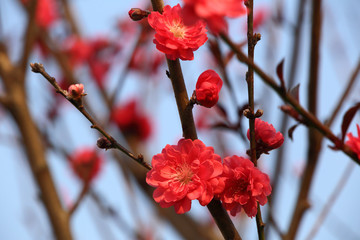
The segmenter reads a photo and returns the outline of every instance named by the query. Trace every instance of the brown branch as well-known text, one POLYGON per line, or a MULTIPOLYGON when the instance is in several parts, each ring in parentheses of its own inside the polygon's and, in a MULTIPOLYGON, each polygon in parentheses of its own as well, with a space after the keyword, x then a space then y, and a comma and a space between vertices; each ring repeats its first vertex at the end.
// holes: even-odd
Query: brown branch
POLYGON ((61 0, 64 12, 65 17, 67 20, 70 26, 72 33, 76 35, 76 36, 80 36, 81 35, 78 27, 72 13, 71 8, 69 5, 69 4, 68 0, 61 0))
MULTIPOLYGON (((169 70, 169 77, 171 80, 176 101, 181 122, 183 133, 183 138, 193 139, 191 140, 197 139, 197 135, 194 121, 192 111, 192 107, 189 103, 189 98, 187 94, 186 88, 180 64, 179 59, 175 60, 171 60, 167 59, 167 62, 169 70)), ((222 234, 225 239, 241 239, 241 238, 229 216, 219 200, 213 199, 207 206, 210 212, 218 226, 222 234)), ((163 4, 163 0, 151 0, 154 11, 162 12, 163 4)))
MULTIPOLYGON (((248 100, 250 115, 249 119, 250 151, 250 157, 255 166, 257 166, 256 139, 255 141, 255 129, 254 96, 254 70, 252 66, 248 65, 248 70, 246 74, 246 80, 248 87, 248 100)), ((247 18, 247 29, 248 51, 248 57, 253 63, 254 59, 254 54, 255 46, 257 42, 260 38, 260 34, 254 34, 253 29, 253 15, 254 9, 253 4, 253 0, 249 0, 245 2, 248 11, 247 18)), ((265 225, 262 220, 261 211, 259 203, 257 203, 256 226, 257 224, 258 238, 261 240, 265 239, 264 229, 265 225)))
POLYGON ((24 74, 20 72, 18 68, 13 66, 5 53, 0 53, 0 73, 4 83, 8 100, 6 105, 7 109, 11 114, 19 129, 22 139, 30 167, 36 183, 39 188, 42 200, 51 223, 52 228, 56 239, 63 240, 71 240, 72 238, 68 216, 67 212, 63 209, 58 195, 48 166, 46 161, 45 150, 40 134, 32 118, 26 101, 26 97, 24 81, 24 74))
POLYGON ((30 64, 32 71, 36 73, 40 73, 43 77, 49 81, 49 82, 56 90, 59 93, 75 106, 89 121, 92 125, 91 128, 94 128, 110 141, 112 146, 116 148, 122 152, 126 155, 134 160, 144 167, 150 171, 151 167, 148 163, 144 161, 143 157, 141 154, 137 156, 136 156, 120 144, 109 134, 93 119, 80 102, 68 97, 67 94, 66 90, 64 90, 59 86, 54 77, 50 76, 45 70, 42 64, 36 63, 32 63, 34 64, 30 64))
MULTIPOLYGON (((22 55, 20 59, 19 66, 21 70, 21 71, 24 75, 26 73, 26 69, 28 65, 27 63, 34 45, 37 35, 38 28, 36 24, 36 11, 38 3, 38 0, 34 0, 29 2, 29 6, 26 9, 28 13, 28 18, 27 25, 25 33, 25 39, 23 47, 22 55)), ((25 81, 25 76, 21 78, 25 81)))
MULTIPOLYGON (((303 216, 307 208, 302 206, 308 203, 308 196, 313 178, 319 158, 323 136, 313 128, 308 128, 308 141, 307 164, 302 181, 297 201, 292 218, 286 237, 286 239, 295 239, 299 227, 303 216)), ((311 33, 310 66, 308 88, 308 106, 309 112, 316 116, 317 114, 317 94, 318 90, 319 58, 321 27, 321 0, 313 0, 312 5, 312 26, 311 33)))
POLYGON ((90 188, 90 182, 88 181, 86 182, 84 182, 83 185, 82 189, 77 198, 77 199, 73 205, 69 210, 68 213, 70 217, 72 217, 74 212, 75 212, 86 195, 89 192, 90 188))
MULTIPOLYGON (((299 48, 300 50, 301 31, 303 23, 303 19, 305 4, 306 0, 299 0, 297 22, 294 33, 294 39, 292 49, 293 49, 292 56, 290 62, 290 70, 289 77, 287 83, 288 88, 291 89, 294 83, 297 67, 299 48)), ((272 193, 269 199, 269 205, 273 208, 276 202, 277 190, 278 185, 283 166, 284 158, 284 153, 286 149, 283 145, 283 147, 279 148, 277 152, 277 156, 275 160, 275 168, 272 181, 272 193)), ((283 114, 281 118, 280 125, 281 126, 280 131, 281 133, 285 133, 288 128, 289 117, 287 114, 283 114)))
POLYGON ((325 125, 317 118, 311 113, 304 109, 301 105, 291 94, 287 93, 285 89, 278 85, 275 80, 264 72, 259 66, 249 59, 247 57, 244 53, 237 48, 235 44, 231 41, 229 37, 223 34, 222 33, 221 37, 227 44, 236 54, 239 61, 252 66, 254 70, 266 84, 274 90, 283 100, 291 105, 305 120, 307 124, 311 127, 315 128, 328 139, 336 145, 338 149, 342 151, 347 155, 356 163, 360 165, 356 155, 353 153, 347 145, 341 144, 341 140, 325 125))

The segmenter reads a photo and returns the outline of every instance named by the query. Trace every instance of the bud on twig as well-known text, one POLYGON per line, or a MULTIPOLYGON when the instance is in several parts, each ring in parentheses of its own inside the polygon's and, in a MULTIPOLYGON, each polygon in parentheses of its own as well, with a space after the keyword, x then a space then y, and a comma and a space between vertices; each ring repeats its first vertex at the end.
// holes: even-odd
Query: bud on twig
POLYGON ((143 10, 139 8, 131 8, 131 9, 128 13, 130 17, 133 21, 138 21, 142 20, 142 19, 147 17, 151 12, 147 10, 143 10))
POLYGON ((113 148, 113 144, 108 139, 104 137, 102 137, 98 139, 97 142, 97 146, 101 149, 107 149, 105 150, 112 148, 113 148))

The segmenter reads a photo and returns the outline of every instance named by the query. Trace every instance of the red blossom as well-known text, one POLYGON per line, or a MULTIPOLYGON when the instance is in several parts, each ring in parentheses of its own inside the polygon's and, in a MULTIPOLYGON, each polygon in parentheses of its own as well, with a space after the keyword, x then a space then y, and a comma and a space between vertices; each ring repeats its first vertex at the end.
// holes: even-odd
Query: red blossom
POLYGON ((138 140, 143 141, 149 138, 151 134, 152 129, 151 128, 151 124, 149 118, 143 113, 139 111, 138 106, 138 102, 134 99, 121 106, 116 107, 112 113, 111 119, 119 128, 126 137, 133 137, 138 140))
MULTIPOLYGON (((35 18, 37 25, 43 28, 49 28, 55 21, 58 17, 58 15, 56 1, 52 0, 38 0, 35 14, 36 14, 35 18)), ((29 0, 22 0, 23 4, 28 4, 29 0)))
POLYGON ((191 25, 194 19, 204 19, 207 23, 212 33, 217 34, 227 31, 227 24, 224 17, 229 17, 233 18, 241 16, 246 14, 246 9, 242 0, 184 0, 185 6, 184 5, 185 24, 191 25))
POLYGON ((212 70, 209 70, 205 71, 200 75, 196 84, 196 89, 195 91, 196 95, 196 99, 199 104, 205 107, 211 108, 213 106, 218 102, 219 97, 219 93, 221 89, 223 83, 222 80, 216 72, 212 70))
POLYGON ((224 170, 222 175, 225 179, 225 189, 219 196, 223 204, 224 208, 228 210, 232 216, 234 216, 243 209, 246 214, 250 217, 256 216, 257 212, 257 203, 264 206, 267 202, 267 196, 271 194, 271 188, 269 176, 262 172, 248 159, 234 155, 234 156, 224 158, 223 162, 224 170))
POLYGON ((165 58, 163 54, 158 51, 154 49, 150 49, 145 46, 142 45, 137 47, 132 55, 129 66, 129 68, 143 74, 147 76, 151 75, 155 75, 158 71, 159 67, 164 63, 165 58))
POLYGON ((89 182, 93 180, 98 174, 101 168, 103 162, 102 158, 98 155, 95 149, 89 148, 83 148, 75 151, 69 158, 70 163, 73 170, 77 176, 85 182, 89 182))
POLYGON ((153 194, 154 200, 159 203, 161 207, 166 208, 174 205, 176 213, 181 214, 191 210, 191 200, 198 199, 201 205, 205 206, 213 199, 214 195, 223 191, 224 185, 223 179, 219 177, 222 173, 223 169, 220 156, 214 153, 213 147, 207 147, 201 140, 180 139, 177 145, 166 145, 160 154, 155 155, 152 159, 152 170, 147 173, 146 182, 150 185, 156 188, 153 194))
POLYGON ((165 6, 162 14, 153 11, 148 17, 148 21, 151 27, 155 29, 156 32, 154 42, 158 50, 166 54, 168 59, 173 60, 179 58, 183 60, 193 60, 194 56, 193 52, 195 51, 207 41, 205 22, 199 21, 190 26, 183 25, 182 10, 179 4, 172 8, 168 5, 165 6))
POLYGON ((76 36, 71 36, 66 39, 64 43, 64 49, 65 53, 68 57, 70 62, 70 66, 73 67, 83 64, 87 61, 91 54, 92 50, 91 46, 90 45, 87 41, 76 36))
MULTIPOLYGON (((258 155, 262 154, 263 153, 268 153, 268 151, 278 148, 282 145, 284 141, 284 137, 283 136, 280 132, 276 132, 276 130, 273 126, 273 125, 261 120, 262 119, 256 118, 255 121, 255 130, 256 150, 258 155)), ((250 130, 249 129, 247 133, 247 137, 250 141, 250 130)))
POLYGON ((358 124, 357 125, 356 124, 357 128, 358 137, 355 137, 351 134, 353 133, 348 133, 347 136, 349 139, 350 140, 346 141, 346 145, 348 145, 351 149, 357 156, 360 161, 360 128, 358 124))

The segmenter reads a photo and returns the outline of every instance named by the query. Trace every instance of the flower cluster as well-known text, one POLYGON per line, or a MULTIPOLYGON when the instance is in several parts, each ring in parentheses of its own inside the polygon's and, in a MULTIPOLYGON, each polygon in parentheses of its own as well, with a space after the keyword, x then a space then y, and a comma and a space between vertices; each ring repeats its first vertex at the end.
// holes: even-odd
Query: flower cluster
POLYGON ((191 206, 191 201, 197 199, 203 206, 208 204, 215 197, 223 201, 224 206, 234 216, 243 209, 248 216, 252 217, 256 215, 257 211, 257 203, 264 205, 267 201, 267 196, 271 194, 271 189, 269 177, 254 166, 250 160, 236 156, 228 157, 224 159, 224 164, 221 163, 221 158, 214 151, 212 147, 207 147, 204 143, 199 140, 181 139, 177 145, 167 145, 160 154, 155 155, 152 160, 152 170, 148 172, 146 179, 147 183, 156 188, 153 194, 154 200, 159 203, 161 207, 167 207, 174 206, 175 210, 178 214, 184 213, 190 210, 191 206))
POLYGON ((224 17, 229 17, 233 18, 241 16, 246 14, 246 9, 244 5, 244 1, 240 0, 184 0, 185 5, 184 8, 184 17, 186 25, 191 25, 194 20, 203 19, 207 22, 208 26, 212 33, 217 34, 227 31, 227 24, 224 17))
POLYGON ((138 102, 134 99, 122 105, 116 107, 112 113, 111 118, 112 120, 127 138, 135 138, 141 141, 148 139, 151 134, 151 124, 147 116, 143 113, 139 111, 138 106, 138 102))
POLYGON ((179 4, 172 8, 167 4, 163 9, 163 13, 153 12, 148 16, 148 21, 150 25, 156 32, 154 42, 158 50, 166 54, 168 59, 173 60, 179 58, 183 60, 194 60, 194 52, 208 40, 206 33, 205 24, 203 21, 198 21, 190 26, 184 25, 182 14, 182 10, 179 4))
POLYGON ((69 161, 73 170, 78 177, 83 181, 85 182, 89 182, 93 180, 98 174, 101 168, 103 161, 102 159, 93 148, 83 148, 77 150, 69 157, 69 161))
MULTIPOLYGON (((280 132, 276 132, 276 129, 270 124, 256 117, 255 122, 255 135, 256 147, 257 155, 259 156, 263 153, 267 154, 268 152, 269 151, 278 148, 282 145, 284 141, 284 137, 283 136, 280 132)), ((247 136, 250 141, 250 130, 249 131, 248 129, 247 136)))
POLYGON ((200 75, 196 84, 196 91, 195 89, 196 98, 197 102, 201 105, 205 107, 211 108, 212 107, 216 104, 219 98, 219 93, 221 89, 223 83, 222 80, 216 72, 212 70, 207 70, 200 75))
POLYGON ((167 145, 160 154, 155 155, 152 160, 152 170, 147 173, 146 182, 157 189, 153 193, 154 200, 159 203, 161 207, 167 207, 174 206, 175 210, 179 215, 190 210, 191 206, 191 201, 197 199, 204 206, 210 203, 216 193, 220 193, 224 187, 223 180, 222 182, 220 176, 223 170, 220 156, 214 153, 213 147, 206 147, 204 143, 199 140, 181 139, 177 145, 167 145))
POLYGON ((358 124, 357 125, 356 124, 357 128, 358 137, 354 137, 352 133, 348 133, 347 136, 349 139, 350 140, 346 141, 346 145, 348 145, 351 149, 357 156, 360 161, 360 128, 358 124))

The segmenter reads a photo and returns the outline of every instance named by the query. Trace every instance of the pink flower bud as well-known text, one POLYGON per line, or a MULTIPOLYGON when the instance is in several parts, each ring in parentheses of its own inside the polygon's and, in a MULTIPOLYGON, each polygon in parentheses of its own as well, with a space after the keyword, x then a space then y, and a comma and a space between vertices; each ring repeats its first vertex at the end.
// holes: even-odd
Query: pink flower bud
POLYGON ((196 99, 199 104, 205 107, 206 107, 210 108, 216 104, 219 98, 219 93, 221 89, 223 83, 222 80, 216 72, 212 70, 207 70, 200 75, 197 82, 196 87, 195 94, 196 92, 196 99))
POLYGON ((73 84, 69 86, 68 91, 68 97, 74 99, 80 99, 84 94, 84 88, 83 84, 73 84))

